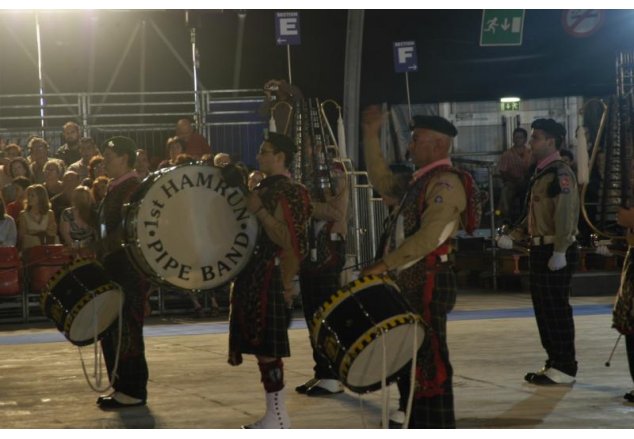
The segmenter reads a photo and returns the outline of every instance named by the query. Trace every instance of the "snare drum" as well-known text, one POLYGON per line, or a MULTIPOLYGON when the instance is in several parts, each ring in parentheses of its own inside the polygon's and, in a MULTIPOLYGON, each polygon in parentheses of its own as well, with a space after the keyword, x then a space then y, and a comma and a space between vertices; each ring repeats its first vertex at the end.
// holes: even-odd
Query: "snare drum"
POLYGON ((400 369, 410 361, 422 344, 425 333, 424 323, 402 296, 398 287, 390 278, 382 276, 364 276, 350 283, 333 294, 314 314, 311 333, 313 344, 320 353, 327 358, 332 368, 343 384, 354 392, 363 393, 379 389, 384 373, 388 384, 392 382, 400 369), (386 364, 385 371, 383 366, 384 354, 386 364))
POLYGON ((244 194, 240 188, 229 187, 223 179, 219 168, 198 164, 185 164, 160 170, 147 177, 134 195, 124 218, 126 247, 128 254, 138 270, 160 285, 186 290, 205 290, 217 287, 233 279, 246 265, 254 249, 258 231, 257 218, 246 209, 244 194))
POLYGON ((73 345, 82 346, 93 343, 96 335, 99 340, 102 335, 118 317, 121 302, 124 296, 118 285, 111 281, 102 266, 93 260, 77 260, 54 275, 40 294, 40 305, 45 315, 53 321, 58 329, 73 345))

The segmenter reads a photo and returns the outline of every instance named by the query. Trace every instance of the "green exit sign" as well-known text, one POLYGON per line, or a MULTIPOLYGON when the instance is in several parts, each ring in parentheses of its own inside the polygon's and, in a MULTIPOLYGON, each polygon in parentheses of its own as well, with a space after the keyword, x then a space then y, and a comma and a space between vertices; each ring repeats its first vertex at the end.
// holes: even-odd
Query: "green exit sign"
POLYGON ((499 10, 483 10, 480 40, 480 46, 506 46, 521 45, 522 41, 524 18, 524 10, 499 10))
POLYGON ((519 111, 520 107, 520 102, 501 102, 501 111, 519 111))

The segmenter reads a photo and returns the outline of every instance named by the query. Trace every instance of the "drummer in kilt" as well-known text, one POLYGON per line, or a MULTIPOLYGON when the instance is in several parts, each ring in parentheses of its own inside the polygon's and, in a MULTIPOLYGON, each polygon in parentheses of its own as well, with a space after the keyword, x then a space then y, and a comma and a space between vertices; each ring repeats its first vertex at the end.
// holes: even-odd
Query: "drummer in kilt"
POLYGON ((133 167, 136 159, 136 146, 133 140, 127 137, 117 136, 106 141, 102 146, 106 171, 112 179, 109 183, 106 195, 99 206, 98 216, 102 229, 99 234, 97 252, 98 258, 113 281, 120 285, 124 294, 124 301, 122 315, 122 339, 119 347, 119 323, 115 322, 103 337, 101 344, 108 373, 114 392, 110 395, 99 396, 97 403, 101 409, 115 409, 145 405, 147 396, 148 368, 145 353, 143 334, 145 295, 141 276, 133 267, 124 249, 121 245, 124 241, 123 218, 123 206, 130 201, 131 196, 139 186, 140 182, 133 167), (118 354, 118 363, 115 367, 118 354))
POLYGON ((275 133, 266 133, 257 158, 260 169, 266 176, 247 197, 247 209, 258 218, 261 228, 254 251, 247 265, 236 278, 231 293, 229 344, 229 365, 238 365, 242 363, 242 354, 251 354, 256 356, 266 397, 266 413, 261 419, 243 428, 290 428, 290 419, 285 407, 284 394, 283 357, 290 356, 287 309, 292 302, 294 286, 293 280, 307 251, 307 227, 311 212, 310 197, 305 187, 291 181, 288 170, 297 148, 289 137, 275 133))
MULTIPOLYGON (((446 337, 447 314, 453 309, 456 297, 456 284, 453 268, 448 257, 450 250, 448 241, 461 226, 461 213, 467 209, 467 198, 463 178, 452 166, 449 156, 452 140, 457 134, 456 128, 447 120, 438 116, 413 116, 412 135, 408 148, 410 159, 417 168, 388 229, 389 236, 381 259, 362 270, 361 275, 392 273, 402 293, 427 324, 424 342, 417 354, 412 413, 408 424, 409 428, 455 428, 452 380, 453 371, 450 363, 446 337)), ((370 181, 379 193, 390 193, 398 181, 385 162, 380 149, 379 134, 385 116, 377 106, 371 106, 363 112, 362 123, 365 158, 370 181)), ((401 424, 405 421, 404 413, 410 390, 410 364, 402 370, 398 385, 401 397, 399 411, 392 415, 390 425, 401 424)))

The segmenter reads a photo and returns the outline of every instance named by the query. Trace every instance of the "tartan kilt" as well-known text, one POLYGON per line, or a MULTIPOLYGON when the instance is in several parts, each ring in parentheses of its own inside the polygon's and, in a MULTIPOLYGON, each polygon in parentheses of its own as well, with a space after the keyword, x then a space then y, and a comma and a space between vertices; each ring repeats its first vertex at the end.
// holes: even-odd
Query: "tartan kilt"
POLYGON ((633 252, 632 247, 629 247, 623 264, 621 275, 620 286, 617 294, 613 311, 613 317, 612 326, 620 333, 624 335, 630 335, 634 334, 634 269, 633 252))
POLYGON ((279 358, 290 356, 290 346, 288 335, 286 308, 283 292, 283 286, 279 266, 274 266, 270 273, 267 284, 263 285, 267 276, 258 275, 259 270, 253 270, 250 263, 238 277, 231 288, 229 341, 230 349, 243 354, 249 354, 279 358), (260 294, 264 287, 265 300, 258 301, 258 309, 252 310, 259 315, 265 316, 264 324, 260 327, 253 327, 254 319, 252 313, 246 310, 244 304, 253 299, 253 295, 260 294))
MULTIPOLYGON (((427 325, 424 342, 418 352, 413 412, 410 422, 409 428, 455 428, 455 419, 452 382, 453 370, 450 362, 447 341, 447 315, 455 306, 457 289, 455 274, 452 264, 445 263, 436 265, 434 276, 434 286, 430 303, 426 305, 423 297, 428 277, 422 272, 415 288, 411 288, 401 291, 417 313, 421 315, 427 325)), ((403 373, 409 374, 410 363, 403 369, 403 373)), ((400 392, 405 392, 405 387, 410 387, 406 384, 400 392)))
POLYGON ((575 330, 572 307, 569 302, 571 290, 571 278, 577 267, 579 259, 579 252, 576 242, 568 247, 566 254, 567 265, 560 270, 552 271, 548 268, 548 261, 552 255, 554 246, 550 244, 538 246, 531 246, 529 262, 530 266, 530 288, 536 321, 542 345, 548 355, 547 366, 553 367, 575 377, 577 369, 575 346, 575 330))

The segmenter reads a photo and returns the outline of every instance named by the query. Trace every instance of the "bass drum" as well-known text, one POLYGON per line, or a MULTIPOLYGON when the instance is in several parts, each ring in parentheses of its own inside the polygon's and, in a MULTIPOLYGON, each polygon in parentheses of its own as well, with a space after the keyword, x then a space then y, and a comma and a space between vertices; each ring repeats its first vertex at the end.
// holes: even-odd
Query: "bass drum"
POLYGON ((124 217, 125 245, 128 254, 138 270, 158 285, 185 290, 209 290, 230 281, 245 267, 254 249, 258 231, 257 218, 246 209, 245 197, 242 189, 228 186, 222 177, 220 168, 197 163, 181 165, 160 170, 147 177, 133 196, 124 217))
POLYGON ((90 344, 96 339, 101 339, 102 335, 118 317, 121 304, 124 299, 123 293, 118 285, 111 281, 104 269, 100 264, 92 260, 85 259, 76 261, 58 271, 50 280, 40 294, 40 305, 44 314, 53 321, 60 332, 74 345, 83 346, 90 344))
POLYGON ((423 342, 425 331, 425 324, 402 296, 398 287, 390 278, 382 276, 364 276, 346 285, 330 297, 314 314, 311 333, 313 345, 328 361, 342 383, 351 390, 358 393, 370 392, 380 388, 384 374, 387 383, 392 382, 397 374, 412 358, 423 342))

